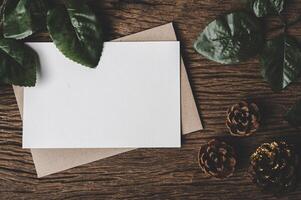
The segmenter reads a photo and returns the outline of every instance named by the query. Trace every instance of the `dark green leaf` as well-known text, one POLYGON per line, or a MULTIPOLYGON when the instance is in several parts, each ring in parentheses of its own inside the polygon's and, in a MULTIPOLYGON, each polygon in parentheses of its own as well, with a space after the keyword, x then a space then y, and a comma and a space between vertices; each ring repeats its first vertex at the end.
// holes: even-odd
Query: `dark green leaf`
POLYGON ((285 117, 288 122, 292 125, 297 127, 300 126, 301 126, 301 100, 299 100, 288 112, 285 117))
POLYGON ((284 8, 285 2, 285 0, 253 0, 252 4, 252 8, 254 12, 257 17, 262 17, 268 15, 278 14, 282 12, 284 8))
POLYGON ((5 39, 0 39, 0 83, 19 85, 20 86, 34 86, 36 81, 36 72, 39 65, 39 59, 37 53, 29 47, 22 43, 12 39, 7 39, 3 38, 5 39))
POLYGON ((46 1, 42 0, 9 0, 5 5, 4 12, 3 29, 4 37, 7 38, 22 39, 33 34, 34 33, 44 28, 46 23, 47 6, 46 1))
POLYGON ((103 46, 103 42, 102 33, 101 29, 100 24, 95 15, 88 6, 81 1, 75 1, 69 0, 65 2, 66 6, 58 5, 52 9, 48 13, 47 22, 47 26, 51 37, 57 47, 64 55, 72 60, 89 67, 96 67, 99 61, 101 54, 103 46))
POLYGON ((284 35, 281 35, 271 40, 267 41, 263 50, 260 57, 260 61, 262 69, 262 75, 264 79, 268 82, 273 90, 278 91, 282 90, 289 85, 289 84, 297 79, 301 71, 301 52, 297 42, 294 39, 284 35))
POLYGON ((208 24, 204 30, 200 35, 194 45, 196 51, 211 60, 224 64, 238 63, 239 62, 249 58, 257 53, 261 46, 263 42, 263 36, 261 31, 261 27, 259 21, 255 18, 246 13, 242 12, 235 12, 230 14, 223 16, 215 20, 208 24))

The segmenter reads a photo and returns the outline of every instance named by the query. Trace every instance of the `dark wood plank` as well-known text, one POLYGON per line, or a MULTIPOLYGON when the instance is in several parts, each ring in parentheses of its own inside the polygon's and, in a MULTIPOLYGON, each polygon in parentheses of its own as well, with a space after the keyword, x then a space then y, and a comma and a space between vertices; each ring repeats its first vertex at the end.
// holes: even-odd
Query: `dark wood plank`
MULTIPOLYGON (((102 16, 107 40, 137 32, 173 21, 182 46, 182 52, 186 63, 197 102, 200 109, 206 130, 188 135, 183 138, 183 147, 179 149, 140 149, 117 156, 85 165, 40 179, 36 178, 33 162, 29 151, 21 148, 22 124, 11 86, 0 86, 0 199, 148 199, 258 199, 277 199, 271 195, 260 192, 249 180, 246 171, 248 164, 248 157, 260 143, 280 139, 286 139, 300 147, 301 142, 300 131, 291 128, 283 119, 283 114, 296 100, 301 98, 301 81, 297 82, 281 93, 274 93, 262 79, 260 75, 260 69, 257 59, 252 59, 238 65, 220 65, 205 59, 193 50, 192 45, 200 30, 211 20, 219 15, 241 7, 237 0, 113 0, 95 1, 89 1, 102 16), (234 145, 238 152, 239 158, 239 166, 234 176, 222 181, 205 177, 198 167, 197 160, 197 153, 200 145, 215 137, 223 139, 234 145), (261 130, 254 136, 248 138, 238 139, 229 136, 224 124, 226 108, 244 98, 253 98, 263 109, 265 122, 261 130)), ((294 0, 286 13, 291 18, 297 16, 301 7, 301 1, 294 0)), ((301 186, 294 192, 290 193, 279 199, 301 199, 301 186)), ((50 40, 47 33, 41 33, 29 40, 44 41, 50 40)), ((290 34, 301 37, 300 23, 289 30, 290 34)), ((272 27, 277 25, 277 20, 269 20, 272 27)))

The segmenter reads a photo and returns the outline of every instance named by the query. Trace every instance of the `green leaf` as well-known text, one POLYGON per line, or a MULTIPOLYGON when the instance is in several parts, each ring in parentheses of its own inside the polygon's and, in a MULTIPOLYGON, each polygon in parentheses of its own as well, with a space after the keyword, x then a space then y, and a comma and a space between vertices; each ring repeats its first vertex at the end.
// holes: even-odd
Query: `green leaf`
POLYGON ((7 39, 3 38, 5 39, 0 39, 0 83, 19 85, 20 86, 34 86, 36 81, 36 72, 39 67, 39 60, 38 56, 35 51, 26 45, 18 41, 11 39, 7 39))
POLYGON ((5 3, 3 22, 3 33, 5 38, 22 39, 31 35, 37 31, 42 30, 45 26, 46 22, 47 6, 46 1, 42 0, 10 0, 5 3))
POLYGON ((297 127, 301 125, 301 100, 299 100, 288 112, 285 117, 288 122, 292 125, 297 127))
POLYGON ((272 15, 279 14, 283 11, 285 4, 285 0, 254 0, 252 3, 252 7, 253 11, 257 17, 263 17, 268 15, 272 15))
POLYGON ((263 51, 260 56, 260 61, 262 70, 261 71, 263 78, 270 84, 271 88, 275 91, 279 91, 285 88, 291 83, 297 79, 300 74, 301 70, 301 52, 297 42, 292 38, 285 35, 281 35, 266 42, 263 51))
POLYGON ((198 38, 194 45, 195 50, 207 58, 214 61, 224 64, 228 64, 237 63, 253 56, 257 53, 263 43, 263 36, 261 30, 261 26, 257 18, 253 17, 248 14, 244 12, 235 12, 230 14, 222 16, 208 24, 198 38))
POLYGON ((101 29, 100 24, 95 14, 91 10, 88 6, 81 1, 77 1, 67 0, 65 2, 65 6, 59 4, 48 12, 47 22, 47 26, 51 37, 57 48, 67 57, 74 61, 86 66, 91 67, 96 67, 99 61, 101 54, 103 46, 102 30, 101 29))

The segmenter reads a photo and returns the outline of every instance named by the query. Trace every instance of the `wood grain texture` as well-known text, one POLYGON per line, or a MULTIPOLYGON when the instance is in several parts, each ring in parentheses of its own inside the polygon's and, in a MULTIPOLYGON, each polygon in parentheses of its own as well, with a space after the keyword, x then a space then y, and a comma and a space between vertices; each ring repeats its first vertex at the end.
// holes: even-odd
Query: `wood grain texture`
MULTIPOLYGON (((209 61, 195 52, 192 47, 194 41, 206 24, 219 15, 241 7, 238 0, 111 0, 95 1, 88 1, 101 16, 106 34, 106 41, 137 32, 173 21, 182 47, 182 53, 185 61, 197 102, 206 130, 188 135, 183 138, 183 147, 179 149, 140 149, 117 156, 85 165, 40 179, 36 178, 33 162, 29 151, 21 148, 22 124, 11 86, 0 86, 0 199, 206 199, 210 200, 223 199, 301 199, 301 183, 296 191, 279 198, 260 192, 250 181, 246 173, 249 155, 260 143, 280 139, 285 139, 297 145, 300 152, 301 141, 300 130, 292 129, 283 119, 283 115, 296 100, 301 98, 301 80, 293 84, 284 91, 279 93, 274 93, 262 79, 260 73, 260 69, 257 59, 252 59, 238 65, 222 65, 209 61), (234 176, 222 181, 206 177, 199 169, 197 161, 197 153, 200 146, 212 138, 218 138, 226 140, 234 146, 238 152, 239 160, 239 166, 234 176), (252 98, 260 105, 265 119, 262 128, 255 136, 239 139, 230 137, 225 126, 225 112, 229 106, 245 98, 252 98)), ((293 0, 285 14, 292 19, 298 15, 301 7, 301 1, 293 0)), ((27 40, 32 41, 49 41, 48 33, 41 33, 27 40)), ((289 33, 301 39, 301 23, 289 29, 289 33)), ((267 27, 277 26, 278 20, 270 19, 267 27)))

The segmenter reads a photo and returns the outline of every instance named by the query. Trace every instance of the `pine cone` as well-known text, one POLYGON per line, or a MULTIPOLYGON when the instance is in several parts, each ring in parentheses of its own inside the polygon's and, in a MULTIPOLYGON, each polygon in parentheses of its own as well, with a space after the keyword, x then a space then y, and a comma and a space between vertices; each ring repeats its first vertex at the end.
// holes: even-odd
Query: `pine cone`
POLYGON ((284 142, 273 142, 271 143, 266 143, 262 144, 259 148, 257 148, 256 152, 252 154, 250 159, 251 163, 249 170, 249 172, 252 178, 253 182, 257 184, 262 189, 273 193, 278 194, 290 191, 295 188, 297 176, 298 157, 294 151, 293 147, 284 142))
POLYGON ((258 130, 260 123, 259 125, 260 117, 259 110, 256 104, 252 103, 248 103, 244 101, 242 101, 237 104, 233 105, 232 107, 228 109, 226 124, 229 130, 231 135, 236 136, 248 136, 252 134, 258 130))
POLYGON ((222 179, 228 177, 232 175, 235 169, 236 161, 235 154, 233 148, 225 143, 226 142, 221 142, 217 140, 211 140, 200 148, 198 159, 199 159, 199 164, 203 172, 211 176, 222 179))

